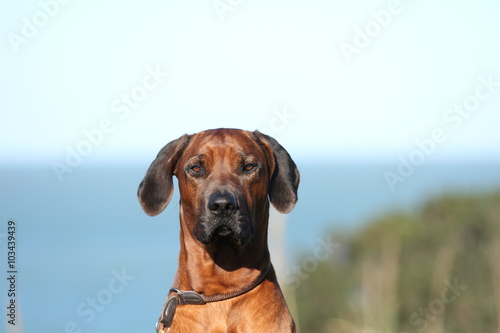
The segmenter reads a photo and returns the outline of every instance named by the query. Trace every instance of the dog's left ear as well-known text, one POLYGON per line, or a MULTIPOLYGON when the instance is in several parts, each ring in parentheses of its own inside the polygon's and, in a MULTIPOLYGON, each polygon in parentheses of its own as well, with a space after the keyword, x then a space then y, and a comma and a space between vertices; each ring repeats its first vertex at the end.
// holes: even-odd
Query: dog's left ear
POLYGON ((172 178, 177 162, 188 144, 191 136, 185 135, 178 139, 170 142, 162 148, 155 159, 150 166, 143 180, 140 184, 137 193, 139 201, 144 211, 151 216, 155 216, 161 213, 165 208, 171 199, 173 192, 173 182, 172 178))
POLYGON ((294 207, 298 199, 297 192, 300 179, 300 174, 294 162, 286 150, 273 138, 258 131, 253 132, 256 140, 264 149, 268 156, 271 167, 271 176, 268 193, 270 201, 275 208, 281 213, 289 213, 294 207))

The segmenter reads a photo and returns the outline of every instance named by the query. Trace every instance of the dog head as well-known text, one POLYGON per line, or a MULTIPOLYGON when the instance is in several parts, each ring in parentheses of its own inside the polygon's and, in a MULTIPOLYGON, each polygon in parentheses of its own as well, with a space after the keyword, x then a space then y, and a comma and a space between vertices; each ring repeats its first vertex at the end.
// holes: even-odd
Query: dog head
POLYGON ((204 243, 231 241, 239 245, 246 245, 259 227, 258 222, 267 217, 268 201, 280 212, 287 213, 292 210, 297 200, 297 190, 299 182, 299 173, 295 164, 284 148, 274 139, 257 131, 251 132, 233 129, 218 129, 201 132, 193 135, 185 135, 169 143, 162 149, 152 163, 138 189, 138 196, 141 206, 148 215, 155 216, 163 211, 172 197, 173 189, 172 175, 178 177, 181 200, 181 216, 197 240, 204 243))

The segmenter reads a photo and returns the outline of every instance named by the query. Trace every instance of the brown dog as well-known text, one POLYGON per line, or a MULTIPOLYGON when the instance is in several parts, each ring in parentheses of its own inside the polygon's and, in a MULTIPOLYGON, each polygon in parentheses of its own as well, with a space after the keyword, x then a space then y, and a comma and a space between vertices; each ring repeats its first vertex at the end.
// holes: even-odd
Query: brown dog
POLYGON ((157 332, 295 332, 295 325, 284 299, 271 263, 267 242, 269 200, 280 213, 287 213, 292 210, 297 200, 299 173, 294 162, 284 148, 274 139, 257 131, 251 132, 233 129, 215 129, 181 137, 167 144, 152 163, 138 189, 138 196, 141 206, 148 215, 155 216, 162 212, 172 197, 173 189, 172 175, 178 178, 180 194, 180 245, 179 264, 174 283, 157 324, 157 332))

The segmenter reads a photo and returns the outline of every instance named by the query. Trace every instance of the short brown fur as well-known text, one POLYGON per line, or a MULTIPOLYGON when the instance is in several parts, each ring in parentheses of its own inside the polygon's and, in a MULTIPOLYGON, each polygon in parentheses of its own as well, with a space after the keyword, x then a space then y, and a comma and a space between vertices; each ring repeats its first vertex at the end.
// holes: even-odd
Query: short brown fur
MULTIPOLYGON (((259 279, 260 274, 271 263, 267 242, 267 233, 269 214, 269 199, 278 211, 289 212, 297 200, 297 190, 299 182, 299 173, 293 161, 285 150, 272 138, 257 132, 250 132, 232 129, 217 129, 181 137, 165 146, 152 164, 139 188, 138 195, 142 206, 148 215, 157 215, 164 209, 170 199, 173 190, 170 178, 174 175, 178 178, 181 201, 180 206, 180 243, 179 264, 173 287, 183 290, 192 290, 207 296, 228 294, 237 291, 259 279), (236 206, 218 212, 211 203, 214 197, 220 202, 228 196, 235 202, 236 206), (223 227, 230 231, 230 236, 218 230, 223 227), (164 181, 162 175, 167 175, 164 181)), ((244 294, 230 299, 201 305, 178 305, 170 332, 174 333, 213 332, 295 332, 295 325, 277 281, 275 270, 271 267, 263 282, 244 294)))

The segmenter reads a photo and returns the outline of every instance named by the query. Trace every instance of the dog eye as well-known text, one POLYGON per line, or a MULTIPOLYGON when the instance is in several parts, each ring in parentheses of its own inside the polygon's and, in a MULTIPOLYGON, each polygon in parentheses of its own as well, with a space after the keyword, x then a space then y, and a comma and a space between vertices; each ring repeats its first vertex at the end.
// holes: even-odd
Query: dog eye
POLYGON ((202 169, 199 165, 194 165, 192 166, 191 166, 190 170, 194 172, 195 173, 199 173, 203 170, 202 169))
POLYGON ((253 170, 256 166, 253 164, 246 164, 243 168, 244 171, 248 172, 253 170))

